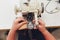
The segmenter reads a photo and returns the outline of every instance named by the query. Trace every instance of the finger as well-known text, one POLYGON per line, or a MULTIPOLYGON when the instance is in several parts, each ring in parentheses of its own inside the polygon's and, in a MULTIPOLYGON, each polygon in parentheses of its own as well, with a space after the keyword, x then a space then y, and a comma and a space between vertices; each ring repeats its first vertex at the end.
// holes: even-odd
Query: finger
POLYGON ((43 19, 39 19, 38 21, 40 25, 45 25, 45 23, 41 20, 43 19))
POLYGON ((19 23, 21 21, 25 21, 25 19, 20 17, 16 19, 15 22, 15 23, 19 23))
POLYGON ((29 23, 26 21, 25 21, 23 22, 19 24, 18 23, 19 28, 25 24, 29 23))
MULTIPOLYGON (((43 19, 39 19, 38 21, 39 25, 45 25, 45 23, 41 20, 43 19)), ((34 20, 31 22, 35 23, 37 21, 34 20)))
POLYGON ((36 28, 39 29, 44 28, 40 25, 37 25, 36 28))

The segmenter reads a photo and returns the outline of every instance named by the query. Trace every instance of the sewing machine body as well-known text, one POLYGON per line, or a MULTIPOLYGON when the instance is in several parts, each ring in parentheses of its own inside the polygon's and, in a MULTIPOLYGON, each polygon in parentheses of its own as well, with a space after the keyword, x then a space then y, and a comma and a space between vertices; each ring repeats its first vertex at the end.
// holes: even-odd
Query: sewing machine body
MULTIPOLYGON (((43 13, 44 10, 42 10, 43 9, 43 3, 39 4, 39 2, 36 0, 33 1, 32 0, 26 0, 26 1, 21 0, 22 2, 20 3, 15 6, 15 13, 16 13, 17 17, 23 17, 23 15, 27 15, 28 13, 33 13, 34 16, 34 19, 36 21, 35 23, 35 25, 38 25, 38 22, 37 21, 38 21, 38 17, 41 17, 41 13, 43 13)), ((24 28, 27 28, 27 24, 23 25, 20 29, 24 29, 24 28)), ((31 16, 31 18, 33 17, 31 16)), ((31 14, 32 15, 32 14, 31 14)), ((28 15, 29 16, 29 15, 28 15)), ((29 19, 29 18, 28 18, 29 19)), ((28 20, 29 21, 29 20, 28 20)))

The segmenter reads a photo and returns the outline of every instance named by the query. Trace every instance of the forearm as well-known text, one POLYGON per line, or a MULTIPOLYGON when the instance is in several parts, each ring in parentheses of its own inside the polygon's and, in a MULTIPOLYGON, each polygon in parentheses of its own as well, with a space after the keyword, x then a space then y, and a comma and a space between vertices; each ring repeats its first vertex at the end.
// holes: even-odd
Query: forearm
POLYGON ((46 40, 57 40, 51 35, 53 34, 51 34, 46 30, 42 31, 41 31, 44 36, 46 40))
POLYGON ((7 37, 7 40, 15 40, 16 32, 17 31, 11 30, 10 31, 7 37))

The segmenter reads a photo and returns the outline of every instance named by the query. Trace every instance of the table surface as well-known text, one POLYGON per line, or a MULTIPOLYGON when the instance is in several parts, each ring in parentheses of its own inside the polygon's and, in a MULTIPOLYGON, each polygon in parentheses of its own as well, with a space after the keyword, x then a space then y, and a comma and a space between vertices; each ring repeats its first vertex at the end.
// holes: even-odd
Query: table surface
MULTIPOLYGON (((16 18, 15 11, 14 10, 15 4, 19 1, 17 0, 0 0, 0 30, 7 29, 11 29, 13 22, 16 18)), ((46 26, 47 27, 52 28, 56 28, 54 27, 59 28, 60 26, 60 12, 54 13, 55 14, 50 14, 45 11, 44 12, 42 15, 41 19, 45 22, 46 26)), ((53 2, 55 1, 51 2, 49 6, 47 8, 48 11, 50 11, 56 7, 57 6, 55 2, 53 2), (55 4, 54 5, 54 3, 55 3, 55 4)), ((43 0, 42 2, 44 3, 44 8, 48 2, 47 0, 43 0)), ((25 28, 27 27, 23 27, 21 29, 25 28)), ((40 0, 40 2, 41 2, 41 1, 40 0)))

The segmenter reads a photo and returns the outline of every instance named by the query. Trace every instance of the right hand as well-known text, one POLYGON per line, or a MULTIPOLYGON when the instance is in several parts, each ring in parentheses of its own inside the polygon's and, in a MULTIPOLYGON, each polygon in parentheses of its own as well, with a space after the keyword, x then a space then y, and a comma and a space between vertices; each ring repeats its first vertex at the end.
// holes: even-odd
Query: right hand
POLYGON ((17 30, 25 24, 27 24, 27 21, 23 18, 20 17, 16 19, 13 24, 12 29, 12 30, 16 31, 17 30), (18 22, 23 21, 20 23, 18 22))
POLYGON ((42 32, 46 30, 45 25, 45 23, 40 19, 38 20, 39 26, 38 24, 37 29, 41 31, 42 32))
MULTIPOLYGON (((35 27, 34 28, 34 29, 38 29, 38 30, 42 31, 46 30, 45 25, 45 23, 41 20, 43 19, 39 19, 38 22, 39 24, 35 27)), ((35 23, 35 20, 33 20, 33 23, 35 23)))

